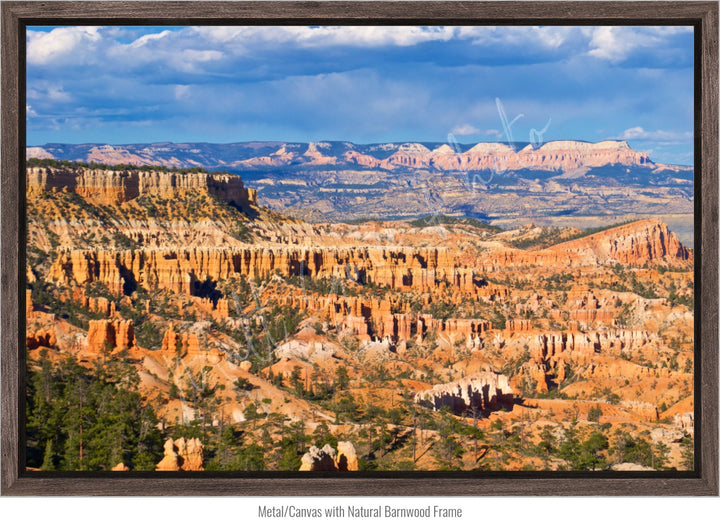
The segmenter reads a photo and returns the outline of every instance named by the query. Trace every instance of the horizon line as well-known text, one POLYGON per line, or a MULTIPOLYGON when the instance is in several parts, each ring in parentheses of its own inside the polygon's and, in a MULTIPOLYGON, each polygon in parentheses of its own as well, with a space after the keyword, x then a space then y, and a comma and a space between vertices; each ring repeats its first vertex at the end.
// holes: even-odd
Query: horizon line
MULTIPOLYGON (((322 143, 348 143, 361 146, 372 145, 403 144, 448 144, 452 141, 422 140, 412 140, 369 142, 356 142, 351 140, 337 139, 305 140, 301 141, 293 140, 263 139, 251 139, 231 142, 218 142, 197 140, 179 141, 172 141, 164 140, 118 143, 102 142, 47 142, 43 144, 26 145, 26 148, 50 145, 71 145, 75 146, 92 145, 123 146, 151 144, 214 144, 223 145, 257 143, 301 144, 322 143)), ((616 138, 609 138, 596 141, 581 139, 555 139, 537 143, 541 145, 557 142, 575 142, 593 144, 605 142, 623 142, 629 145, 628 139, 616 138)), ((518 141, 483 140, 467 142, 454 141, 458 144, 533 144, 533 140, 518 141)))

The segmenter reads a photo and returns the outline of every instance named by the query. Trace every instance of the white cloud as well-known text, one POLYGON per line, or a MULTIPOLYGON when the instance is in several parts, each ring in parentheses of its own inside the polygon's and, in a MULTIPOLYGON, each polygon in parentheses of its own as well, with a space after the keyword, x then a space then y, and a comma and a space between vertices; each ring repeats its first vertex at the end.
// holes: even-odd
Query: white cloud
POLYGON ((652 131, 645 131, 642 127, 639 126, 627 129, 620 135, 619 139, 626 140, 653 141, 663 143, 682 143, 693 139, 693 132, 677 132, 660 130, 652 131))
POLYGON ((496 129, 488 129, 483 132, 482 131, 483 135, 497 137, 497 138, 501 138, 503 136, 502 132, 496 129))
POLYGON ((363 47, 377 47, 390 45, 399 46, 409 46, 428 41, 447 41, 455 36, 457 29, 453 27, 387 26, 327 26, 319 27, 283 26, 272 27, 252 26, 250 27, 194 27, 193 31, 210 42, 227 44, 240 49, 257 42, 280 44, 293 43, 301 47, 320 47, 340 45, 363 47))
POLYGON ((453 135, 459 136, 480 135, 498 138, 502 137, 503 133, 496 129, 484 129, 478 128, 470 124, 465 123, 465 124, 458 125, 453 128, 450 133, 453 135))
POLYGON ((159 33, 146 34, 138 38, 130 44, 130 47, 137 48, 142 47, 152 42, 164 39, 168 37, 173 33, 169 30, 165 30, 159 33))
POLYGON ((554 49, 559 48, 578 32, 576 28, 560 26, 551 26, 547 27, 536 28, 536 33, 538 38, 546 47, 554 49))
POLYGON ((454 135, 458 135, 462 136, 467 135, 473 135, 481 133, 481 130, 471 125, 466 123, 467 124, 458 125, 454 127, 450 132, 454 135))
POLYGON ((477 26, 466 26, 457 28, 455 37, 462 39, 470 39, 474 45, 503 45, 524 46, 530 48, 539 46, 548 49, 556 49, 577 37, 580 33, 579 28, 575 27, 555 26, 536 26, 532 27, 518 26, 513 27, 477 26))
POLYGON ((690 27, 640 27, 618 26, 603 26, 594 28, 584 28, 584 34, 590 37, 588 55, 615 63, 625 60, 633 52, 643 48, 661 48, 668 43, 668 38, 678 34, 689 33, 694 29, 690 27))
POLYGON ((100 42, 101 38, 98 27, 60 27, 49 32, 27 31, 27 59, 29 64, 42 65, 66 60, 70 58, 79 61, 100 42))
POLYGON ((617 61, 625 58, 629 49, 629 43, 621 39, 617 32, 617 27, 599 27, 594 30, 592 36, 590 43, 591 48, 588 54, 595 57, 612 61, 617 61))
MULTIPOLYGON (((668 138, 666 130, 687 130, 685 102, 691 91, 691 76, 643 67, 615 68, 610 76, 610 60, 632 56, 635 50, 652 57, 687 56, 692 39, 676 37, 689 28, 627 28, 629 33, 605 32, 595 27, 260 27, 213 27, 147 28, 126 26, 93 28, 68 27, 45 31, 28 30, 28 115, 35 130, 52 126, 51 117, 61 127, 82 108, 103 110, 93 123, 104 123, 108 130, 123 129, 140 120, 159 122, 187 119, 187 134, 221 136, 220 130, 250 129, 251 135, 275 138, 295 129, 299 138, 314 125, 329 138, 357 139, 361 128, 367 141, 390 135, 441 139, 448 129, 459 138, 475 135, 502 141, 501 124, 493 98, 504 97, 509 121, 522 112, 527 116, 512 127, 516 140, 528 140, 530 129, 542 130, 551 116, 553 125, 545 138, 567 138, 576 133, 565 123, 574 118, 608 130, 601 135, 617 135, 621 130, 634 141, 651 136, 668 138), (649 124, 635 106, 652 104, 657 118, 649 124), (421 51, 408 46, 415 44, 453 40, 451 47, 425 45, 421 51), (118 107, 129 108, 127 119, 107 118, 118 107), (641 46, 645 33, 655 39, 651 52, 641 46), (657 131, 628 128, 638 122, 657 131), (589 106, 583 101, 590 96, 594 102, 589 106), (628 120, 618 126, 619 115, 628 120), (598 60, 588 60, 592 50, 598 60), (197 122, 208 123, 202 131, 197 122)), ((169 132, 180 135, 175 126, 169 132)))
POLYGON ((63 103, 72 101, 72 96, 64 90, 63 86, 55 82, 43 81, 37 81, 32 84, 32 87, 29 87, 27 91, 27 99, 45 102, 63 103))
POLYGON ((219 60, 223 58, 223 53, 219 51, 215 50, 205 50, 187 49, 182 52, 183 59, 192 62, 206 62, 219 60))

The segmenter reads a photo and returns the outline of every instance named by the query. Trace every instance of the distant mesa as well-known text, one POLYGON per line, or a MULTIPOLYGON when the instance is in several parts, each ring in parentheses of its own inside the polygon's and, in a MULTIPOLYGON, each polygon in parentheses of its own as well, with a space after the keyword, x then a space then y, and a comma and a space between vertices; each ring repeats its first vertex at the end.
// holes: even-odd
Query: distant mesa
POLYGON ((594 143, 575 141, 552 141, 536 148, 530 144, 523 147, 517 147, 502 143, 479 143, 475 145, 461 145, 456 149, 447 144, 410 142, 363 145, 346 142, 281 143, 256 141, 229 144, 189 143, 180 144, 166 143, 116 145, 98 144, 71 145, 67 144, 50 144, 26 148, 26 158, 55 159, 112 164, 159 165, 187 168, 202 166, 207 168, 222 167, 248 170, 288 167, 294 168, 328 166, 339 168, 371 168, 391 171, 413 169, 422 169, 448 171, 483 170, 496 170, 500 167, 505 170, 534 169, 552 171, 566 171, 584 166, 595 167, 613 164, 632 166, 654 166, 647 153, 635 151, 624 141, 605 141, 594 143))

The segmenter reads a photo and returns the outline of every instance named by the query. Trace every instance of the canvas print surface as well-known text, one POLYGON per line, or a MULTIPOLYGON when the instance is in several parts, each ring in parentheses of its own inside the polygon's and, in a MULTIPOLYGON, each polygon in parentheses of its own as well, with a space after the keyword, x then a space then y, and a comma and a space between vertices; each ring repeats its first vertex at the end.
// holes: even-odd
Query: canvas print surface
POLYGON ((627 471, 693 469, 694 270, 693 33, 692 27, 95 27, 30 27, 27 32, 27 238, 26 242, 27 469, 143 471, 627 471))

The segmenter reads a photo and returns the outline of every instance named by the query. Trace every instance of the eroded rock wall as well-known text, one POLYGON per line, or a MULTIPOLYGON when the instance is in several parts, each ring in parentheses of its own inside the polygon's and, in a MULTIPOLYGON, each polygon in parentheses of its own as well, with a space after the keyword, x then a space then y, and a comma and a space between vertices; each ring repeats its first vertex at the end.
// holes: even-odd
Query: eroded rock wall
POLYGON ((479 279, 471 269, 456 266, 447 250, 442 248, 419 249, 406 247, 320 248, 279 246, 275 247, 254 246, 245 248, 221 248, 149 249, 132 251, 68 250, 61 252, 49 272, 49 280, 61 283, 75 282, 80 285, 98 281, 103 283, 114 293, 120 295, 135 283, 193 295, 206 278, 214 281, 241 276, 266 278, 275 273, 285 276, 308 276, 312 278, 348 278, 364 284, 370 283, 395 289, 424 292, 434 290, 441 284, 471 291, 480 285, 479 279))
POLYGON ((514 395, 506 376, 492 372, 480 372, 450 383, 436 385, 430 389, 416 393, 414 402, 426 405, 434 409, 439 409, 443 407, 449 407, 455 414, 463 414, 471 410, 486 412, 494 411, 503 408, 512 408, 514 401, 514 395))
POLYGON ((240 177, 232 174, 186 173, 167 171, 150 171, 136 170, 118 171, 88 168, 79 168, 75 169, 48 167, 29 167, 27 171, 27 193, 31 196, 44 192, 66 191, 76 193, 94 204, 110 205, 122 203, 144 195, 152 195, 167 198, 171 198, 182 192, 194 190, 203 190, 221 199, 240 205, 256 204, 257 196, 255 189, 246 189, 240 177))

